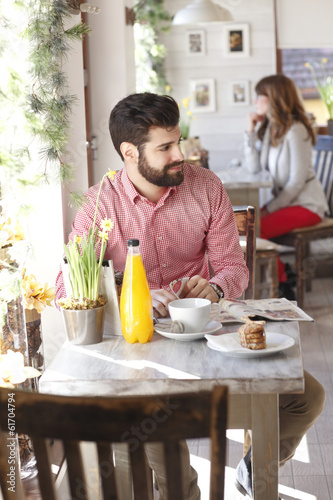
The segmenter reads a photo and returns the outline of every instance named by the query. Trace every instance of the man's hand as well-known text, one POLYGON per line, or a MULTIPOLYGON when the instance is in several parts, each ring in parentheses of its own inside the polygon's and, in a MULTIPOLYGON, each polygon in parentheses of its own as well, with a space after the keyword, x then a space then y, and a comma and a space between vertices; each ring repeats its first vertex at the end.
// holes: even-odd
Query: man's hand
POLYGON ((191 278, 187 283, 183 290, 182 295, 181 293, 181 298, 204 298, 209 299, 212 303, 220 301, 217 295, 210 285, 208 281, 200 276, 196 275, 191 278))
POLYGON ((155 319, 156 318, 169 316, 168 305, 170 301, 176 300, 176 297, 171 293, 164 289, 157 290, 151 290, 151 294, 153 306, 153 311, 155 319))

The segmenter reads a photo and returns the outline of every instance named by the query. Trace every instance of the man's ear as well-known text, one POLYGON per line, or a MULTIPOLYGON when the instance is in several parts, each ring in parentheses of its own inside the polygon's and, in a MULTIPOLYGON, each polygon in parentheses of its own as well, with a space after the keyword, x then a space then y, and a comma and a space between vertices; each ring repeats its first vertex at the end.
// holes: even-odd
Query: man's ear
POLYGON ((125 142, 121 143, 120 148, 122 154, 124 158, 124 161, 131 162, 135 161, 136 162, 138 158, 138 151, 137 147, 133 144, 129 142, 125 142))

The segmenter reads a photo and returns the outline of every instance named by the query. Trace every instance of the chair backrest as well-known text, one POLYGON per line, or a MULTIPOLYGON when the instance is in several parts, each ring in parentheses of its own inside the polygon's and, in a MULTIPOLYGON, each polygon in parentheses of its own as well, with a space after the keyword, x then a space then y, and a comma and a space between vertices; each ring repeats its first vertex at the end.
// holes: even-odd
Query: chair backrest
MULTIPOLYGON (((144 449, 145 443, 160 442, 164 445, 165 468, 168 486, 168 499, 182 500, 181 467, 179 449, 179 441, 186 439, 194 439, 211 436, 212 454, 210 500, 224 500, 224 476, 226 444, 227 388, 223 386, 215 386, 212 391, 203 391, 196 393, 123 397, 70 397, 33 393, 25 391, 15 390, 15 432, 28 434, 32 440, 37 461, 38 475, 41 495, 44 500, 58 500, 54 484, 48 450, 50 438, 63 441, 69 483, 72 497, 84 500, 88 498, 85 492, 85 479, 79 442, 95 442, 97 446, 98 467, 102 490, 105 498, 114 500, 118 499, 113 458, 113 447, 115 443, 128 443, 131 471, 133 482, 133 499, 138 500, 148 500, 150 487, 144 449), (132 429, 139 429, 137 433, 132 429)), ((1 489, 5 500, 20 498, 8 492, 7 474, 9 465, 6 457, 8 429, 8 402, 11 398, 12 389, 0 388, 0 429, 2 436, 0 452, 1 476, 1 489)))
POLYGON ((248 286, 244 294, 245 299, 254 299, 255 275, 255 260, 256 246, 255 223, 255 207, 251 206, 245 207, 238 207, 234 206, 233 208, 239 235, 240 236, 245 236, 246 243, 245 256, 246 264, 249 270, 249 279, 248 286))
POLYGON ((316 155, 314 167, 318 178, 322 184, 329 207, 329 216, 333 218, 333 136, 328 136, 318 135, 317 138, 316 144, 313 149, 316 151, 316 155))

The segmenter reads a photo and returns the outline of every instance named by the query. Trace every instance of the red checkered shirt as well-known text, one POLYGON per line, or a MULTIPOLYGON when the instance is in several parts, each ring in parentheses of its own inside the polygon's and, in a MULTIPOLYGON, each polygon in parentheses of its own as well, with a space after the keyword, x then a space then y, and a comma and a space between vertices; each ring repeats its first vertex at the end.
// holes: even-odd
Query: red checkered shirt
MULTIPOLYGON (((210 279, 208 259, 214 274, 210 281, 220 285, 226 297, 233 298, 239 297, 248 284, 248 272, 241 247, 232 207, 228 196, 219 178, 211 171, 198 166, 184 164, 184 181, 178 186, 168 188, 157 204, 140 195, 129 179, 125 168, 118 171, 112 180, 106 178, 102 186, 96 222, 99 227, 102 219, 112 219, 114 226, 110 234, 104 259, 113 261, 114 271, 124 271, 127 252, 127 240, 133 238, 139 239, 141 252, 149 284, 151 289, 167 288, 172 280, 199 275, 208 280, 210 279)), ((87 193, 88 202, 77 212, 69 238, 87 233, 93 222, 99 184, 90 188, 87 193)), ((56 300, 66 295, 61 271, 56 279, 56 300)))

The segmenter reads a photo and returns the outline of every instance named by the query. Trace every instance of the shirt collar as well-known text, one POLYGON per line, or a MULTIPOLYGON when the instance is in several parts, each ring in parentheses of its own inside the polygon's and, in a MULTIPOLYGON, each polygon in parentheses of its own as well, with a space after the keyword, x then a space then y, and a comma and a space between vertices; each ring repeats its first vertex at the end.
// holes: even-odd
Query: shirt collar
POLYGON ((121 175, 121 180, 124 187, 124 189, 127 195, 134 205, 134 201, 136 197, 140 196, 140 195, 130 180, 127 174, 126 169, 127 168, 123 167, 121 175))
MULTIPOLYGON (((129 198, 134 205, 135 201, 138 197, 145 200, 147 199, 138 192, 130 180, 127 174, 126 169, 127 168, 123 167, 121 175, 121 180, 124 187, 124 189, 129 198)), ((179 186, 171 186, 173 187, 168 187, 166 191, 161 198, 159 202, 159 203, 164 201, 173 191, 177 191, 178 187, 179 186)))

